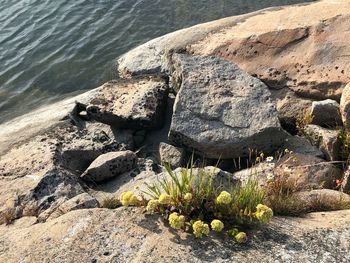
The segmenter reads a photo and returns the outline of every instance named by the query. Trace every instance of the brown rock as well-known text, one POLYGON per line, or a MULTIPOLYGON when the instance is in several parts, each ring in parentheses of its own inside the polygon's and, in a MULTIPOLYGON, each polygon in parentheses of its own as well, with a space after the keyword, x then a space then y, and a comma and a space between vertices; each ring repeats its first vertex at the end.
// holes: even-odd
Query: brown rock
POLYGON ((164 80, 156 78, 148 78, 114 81, 108 82, 98 89, 98 93, 90 102, 87 107, 87 112, 96 120, 119 128, 146 129, 158 128, 162 126, 163 122, 163 117, 166 105, 168 90, 167 86, 164 80))

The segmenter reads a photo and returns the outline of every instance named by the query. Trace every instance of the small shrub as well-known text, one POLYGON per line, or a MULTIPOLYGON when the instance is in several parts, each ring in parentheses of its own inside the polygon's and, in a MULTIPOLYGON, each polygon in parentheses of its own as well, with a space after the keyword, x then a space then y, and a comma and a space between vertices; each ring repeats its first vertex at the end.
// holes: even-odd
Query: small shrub
POLYGON ((107 197, 109 198, 105 198, 102 202, 101 207, 103 208, 114 209, 121 206, 121 203, 118 198, 114 197, 107 197))
POLYGON ((158 213, 164 216, 168 221, 170 226, 175 229, 181 229, 192 232, 198 238, 209 235, 210 231, 220 232, 224 231, 234 238, 238 242, 242 243, 246 241, 246 234, 241 231, 232 231, 239 228, 243 228, 249 225, 260 223, 267 223, 273 215, 272 210, 263 204, 265 196, 265 191, 258 186, 257 180, 253 178, 249 179, 247 183, 241 186, 233 182, 226 182, 224 186, 222 181, 218 182, 214 172, 209 172, 203 169, 199 169, 197 173, 193 173, 193 161, 187 167, 182 169, 178 175, 174 173, 169 166, 165 166, 168 177, 158 178, 158 181, 153 185, 146 184, 147 188, 143 193, 151 198, 150 201, 143 197, 136 202, 135 197, 131 192, 126 192, 121 195, 121 200, 128 196, 127 200, 134 200, 131 202, 125 202, 125 205, 130 205, 145 206, 147 211, 151 213, 158 213))
POLYGON ((296 128, 299 132, 300 134, 304 134, 304 133, 306 126, 312 123, 313 117, 309 109, 305 109, 303 113, 296 118, 296 128))

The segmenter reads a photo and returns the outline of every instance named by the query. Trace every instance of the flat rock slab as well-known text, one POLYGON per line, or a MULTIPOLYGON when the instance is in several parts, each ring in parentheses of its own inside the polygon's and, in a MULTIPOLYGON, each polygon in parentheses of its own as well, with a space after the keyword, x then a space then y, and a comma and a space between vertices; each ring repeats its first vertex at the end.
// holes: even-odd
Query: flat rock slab
POLYGON ((176 145, 185 146, 206 157, 227 159, 248 155, 250 149, 261 150, 268 153, 273 151, 282 144, 287 134, 282 129, 279 122, 275 105, 271 102, 269 90, 265 84, 241 70, 238 66, 222 59, 211 57, 195 57, 177 54, 173 56, 175 70, 173 76, 174 86, 178 85, 179 89, 175 103, 173 117, 168 139, 176 145))
POLYGON ((168 89, 165 81, 159 78, 154 78, 149 77, 140 79, 112 81, 107 83, 98 89, 98 94, 90 102, 87 107, 87 112, 96 120, 116 127, 138 129, 151 129, 161 127, 163 123, 163 117, 167 99, 168 89))
POLYGON ((247 262, 247 258, 252 263, 291 262, 299 263, 306 262, 350 262, 349 248, 350 230, 348 223, 350 219, 350 210, 321 213, 312 213, 303 218, 283 217, 275 217, 271 223, 258 228, 250 229, 247 234, 249 238, 247 244, 241 245, 236 243, 226 235, 214 235, 201 239, 197 239, 192 235, 182 231, 172 231, 158 215, 144 215, 142 209, 122 207, 114 210, 104 209, 90 209, 76 210, 45 223, 33 224, 33 218, 27 217, 17 221, 13 224, 8 226, 0 225, 0 262, 108 262, 113 263, 138 262, 177 262, 181 263, 194 262, 247 262))
POLYGON ((81 178, 87 181, 92 182, 100 182, 105 180, 116 176, 131 170, 136 166, 137 158, 136 154, 131 151, 121 151, 119 152, 111 152, 101 155, 92 162, 91 164, 81 176, 81 178))

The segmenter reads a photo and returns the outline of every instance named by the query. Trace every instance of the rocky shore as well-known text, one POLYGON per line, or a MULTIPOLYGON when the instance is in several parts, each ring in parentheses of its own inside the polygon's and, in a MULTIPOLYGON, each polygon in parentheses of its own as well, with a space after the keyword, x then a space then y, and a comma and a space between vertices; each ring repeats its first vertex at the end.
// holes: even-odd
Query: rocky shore
POLYGON ((326 204, 339 198, 350 204, 350 181, 345 154, 349 154, 346 136, 350 129, 350 2, 346 0, 325 1, 267 9, 244 15, 231 17, 181 30, 153 40, 130 51, 118 59, 117 68, 119 78, 78 96, 39 109, 0 125, 0 262, 248 262, 309 262, 348 262, 350 210, 312 213, 303 218, 276 217, 268 228, 255 230, 250 233, 253 238, 243 247, 224 239, 197 240, 184 233, 176 233, 165 227, 162 221, 154 216, 145 216, 138 208, 101 209, 104 199, 119 196, 121 192, 143 186, 143 182, 154 182, 162 170, 162 164, 169 163, 174 170, 186 164, 193 153, 197 162, 211 166, 219 163, 216 173, 242 182, 254 171, 261 176, 263 185, 267 174, 283 177, 288 169, 288 179, 298 181, 297 189, 306 202, 317 198, 326 204), (254 167, 237 166, 237 160, 249 160, 253 150, 271 156, 286 150, 295 154, 293 160, 276 158, 272 163, 263 162, 254 167))

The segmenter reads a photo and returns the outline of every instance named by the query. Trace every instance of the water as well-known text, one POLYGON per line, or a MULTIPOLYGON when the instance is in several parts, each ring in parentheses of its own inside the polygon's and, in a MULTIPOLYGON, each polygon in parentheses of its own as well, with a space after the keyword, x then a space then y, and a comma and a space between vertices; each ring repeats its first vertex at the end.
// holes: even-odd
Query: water
POLYGON ((77 91, 94 88, 113 77, 112 66, 115 58, 134 47, 160 35, 182 28, 220 18, 253 11, 270 6, 298 3, 306 1, 290 0, 0 0, 0 123, 25 113, 40 106, 57 100, 77 91))

